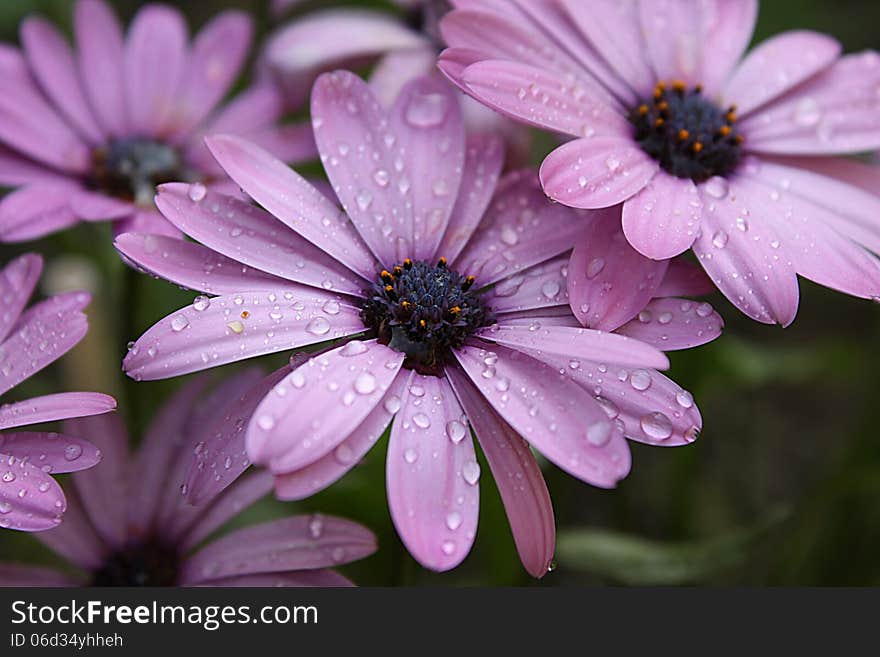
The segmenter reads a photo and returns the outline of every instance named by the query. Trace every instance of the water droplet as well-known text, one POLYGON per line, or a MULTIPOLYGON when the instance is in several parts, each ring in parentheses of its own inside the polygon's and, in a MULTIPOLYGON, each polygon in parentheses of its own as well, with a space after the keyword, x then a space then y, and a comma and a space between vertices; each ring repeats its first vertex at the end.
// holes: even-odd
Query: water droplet
POLYGON ((375 376, 368 372, 362 372, 356 377, 354 385, 355 390, 358 394, 367 395, 375 391, 377 386, 375 376))
POLYGON ((725 178, 718 176, 714 176, 705 182, 703 186, 704 191, 711 196, 719 200, 725 198, 729 190, 729 183, 725 178))
POLYGON ((453 531, 457 530, 461 525, 463 520, 461 514, 457 511, 452 511, 447 514, 446 519, 446 524, 449 529, 453 531))
POLYGON ((476 485, 479 479, 480 473, 480 465, 475 461, 466 461, 462 467, 462 476, 466 483, 470 485, 476 485))
POLYGON ((412 465, 418 458, 418 454, 416 450, 412 448, 407 448, 404 452, 403 457, 406 462, 412 465))
POLYGON ((727 245, 729 237, 727 233, 723 231, 719 230, 713 235, 712 242, 713 246, 720 249, 724 248, 727 245))
POLYGON ((641 369, 633 371, 630 377, 630 383, 633 388, 639 391, 645 391, 650 387, 652 379, 650 373, 646 370, 641 369))
POLYGON ((712 306, 708 303, 704 302, 697 306, 696 311, 697 315, 703 318, 707 317, 712 314, 713 310, 712 306))
POLYGON ((676 395, 676 400, 679 405, 684 408, 688 409, 692 407, 694 403, 693 397, 691 393, 685 390, 680 390, 676 395))
POLYGON ((267 431, 272 429, 275 425, 275 419, 271 415, 265 414, 259 417, 257 421, 258 426, 262 429, 267 431))
POLYGON ((83 451, 82 447, 78 444, 72 443, 66 446, 64 450, 64 458, 68 461, 75 461, 82 455, 83 451))
POLYGON ((552 281, 547 281, 542 285, 541 290, 542 294, 549 299, 555 298, 559 293, 561 288, 559 283, 554 280, 550 280, 552 281))
POLYGON ((466 434, 466 429, 465 425, 457 420, 450 420, 446 426, 446 434, 451 441, 456 444, 460 443, 464 438, 466 434))
POLYGON ((210 298, 204 295, 200 295, 195 298, 192 305, 194 310, 201 312, 209 308, 210 306, 210 298))
POLYGON ((607 443, 611 436, 612 428, 610 422, 596 422, 587 428, 586 435, 588 442, 595 446, 600 447, 607 443))
POLYGON ((441 545, 441 549, 444 554, 448 556, 454 554, 456 546, 454 541, 450 540, 445 540, 441 545))
POLYGON ((667 439, 672 435, 673 427, 671 420, 664 414, 659 412, 655 412, 643 416, 640 421, 640 425, 646 436, 654 440, 662 441, 667 439))
POLYGON ((319 336, 327 334, 330 330, 331 326, 328 320, 322 317, 316 317, 309 321, 305 328, 306 331, 314 335, 319 336))
POLYGON ((12 506, 10 502, 4 501, 0 501, 0 514, 9 514, 12 510, 12 506))
POLYGON ((401 402, 400 398, 395 395, 389 395, 384 401, 383 406, 388 413, 393 415, 398 412, 401 406, 401 402))
POLYGON ((793 118, 796 124, 802 127, 812 127, 819 123, 821 116, 821 109, 817 101, 811 97, 806 97, 797 103, 794 111, 793 118))
POLYGON ((198 202, 202 201, 205 197, 207 193, 207 189, 205 185, 197 182, 189 185, 188 194, 189 198, 194 202, 198 202))
POLYGON ((309 521, 308 525, 310 534, 313 539, 319 539, 323 532, 324 526, 323 518, 319 515, 315 514, 309 521))
POLYGON ((412 420, 415 425, 420 428, 425 429, 429 428, 431 424, 430 419, 426 414, 422 413, 417 413, 413 416, 412 420))
POLYGON ((373 199, 371 194, 365 190, 360 190, 356 196, 356 202, 361 211, 367 210, 371 204, 373 199))
POLYGON ((605 267, 605 263, 604 259, 600 258, 596 258, 591 260, 587 267, 586 274, 588 278, 592 279, 596 277, 605 267))
POLYGON ((326 314, 331 315, 335 315, 339 314, 341 307, 338 301, 332 299, 327 301, 323 304, 322 309, 326 314))
POLYGON ((344 345, 339 354, 344 357, 353 357, 364 353, 368 351, 368 347, 367 344, 359 340, 353 340, 344 345))
POLYGON ((621 164, 620 160, 610 155, 605 161, 606 166, 610 172, 614 172, 619 168, 621 164))
POLYGON ((171 327, 174 332, 179 332, 186 328, 189 324, 189 320, 186 316, 182 314, 178 314, 172 319, 171 323, 171 327))

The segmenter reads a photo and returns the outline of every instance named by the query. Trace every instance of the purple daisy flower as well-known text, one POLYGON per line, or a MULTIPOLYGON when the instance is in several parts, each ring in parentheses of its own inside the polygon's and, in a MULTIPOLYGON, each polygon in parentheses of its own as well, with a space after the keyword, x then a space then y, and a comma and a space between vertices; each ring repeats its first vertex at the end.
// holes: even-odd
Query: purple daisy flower
POLYGON ((597 0, 586 4, 577 0, 472 0, 442 19, 441 31, 450 48, 441 55, 440 68, 468 94, 511 118, 573 138, 545 158, 539 175, 549 197, 576 208, 601 208, 623 203, 622 224, 627 239, 642 255, 662 260, 692 249, 718 288, 745 314, 761 322, 788 325, 795 317, 799 297, 797 274, 834 289, 867 299, 880 295, 880 267, 871 252, 880 252, 880 208, 876 170, 860 172, 874 181, 871 194, 851 184, 848 172, 857 165, 832 156, 880 149, 880 58, 874 51, 842 56, 840 44, 825 35, 804 31, 787 32, 765 41, 743 57, 757 16, 757 0, 710 0, 696 4, 687 0, 597 0))
MULTIPOLYGON (((116 407, 114 398, 98 393, 72 392, 53 394, 2 404, 0 410, 0 527, 25 531, 43 531, 57 526, 67 506, 63 491, 50 475, 83 470, 101 461, 101 452, 91 443, 78 437, 46 431, 18 431, 20 427, 65 419, 105 413, 116 407)), ((59 358, 76 345, 87 332, 87 319, 81 311, 91 300, 86 292, 72 292, 51 297, 25 309, 42 270, 42 259, 36 254, 26 254, 11 261, 0 272, 0 299, 4 308, 0 318, 0 394, 4 394, 59 358)))
POLYGON ((231 424, 243 428, 252 409, 244 392, 262 380, 261 372, 250 368, 210 388, 207 377, 199 377, 187 383, 159 409, 136 452, 129 454, 127 430, 117 414, 67 422, 64 430, 71 435, 93 435, 105 458, 100 468, 74 474, 66 484, 69 508, 63 524, 36 537, 80 571, 74 576, 42 567, 20 564, 0 564, 0 586, 53 586, 76 585, 109 586, 346 586, 352 583, 331 568, 368 556, 376 550, 375 538, 369 530, 351 521, 319 514, 294 516, 241 528, 203 545, 204 540, 272 489, 272 477, 263 471, 233 476, 226 490, 205 496, 204 504, 198 507, 188 504, 180 489, 194 450, 198 451, 208 436, 229 430, 231 424))
MULTIPOLYGON (((409 83, 389 113, 360 78, 342 70, 319 77, 312 94, 312 119, 320 155, 344 213, 289 168, 256 146, 232 136, 210 136, 207 144, 229 176, 264 209, 215 193, 194 195, 187 184, 162 185, 156 203, 168 220, 203 245, 138 234, 122 235, 116 244, 123 255, 158 276, 219 297, 200 296, 147 331, 125 356, 124 370, 135 379, 166 378, 271 352, 321 344, 321 353, 298 359, 261 393, 246 435, 247 456, 277 475, 276 492, 283 498, 303 498, 335 481, 356 464, 391 423, 387 468, 388 503, 398 532, 414 557, 435 571, 453 568, 467 555, 476 531, 480 472, 467 423, 474 429, 501 491, 523 563, 536 577, 545 573, 555 547, 553 515, 544 481, 528 443, 568 473, 597 486, 611 488, 630 471, 630 454, 625 437, 660 445, 684 444, 695 438, 702 422, 690 395, 655 370, 669 366, 657 343, 669 348, 705 343, 720 333, 720 320, 709 307, 688 301, 657 300, 658 320, 624 325, 618 334, 582 328, 569 310, 565 275, 571 247, 583 230, 613 232, 619 224, 605 213, 577 210, 547 201, 534 171, 513 172, 499 182, 504 147, 499 139, 465 135, 457 94, 441 80, 427 77, 409 83)), ((235 440, 213 442, 202 474, 210 480, 224 457, 239 454, 246 446, 235 440)), ((686 265, 672 267, 662 294, 689 293, 695 282, 686 265)), ((595 304, 626 303, 627 289, 601 286, 595 304)), ((604 268, 589 259, 585 285, 604 268)))
POLYGON ((137 13, 125 39, 113 11, 101 0, 77 0, 74 11, 75 52, 52 24, 37 16, 23 21, 21 29, 22 50, 0 44, 0 185, 17 189, 0 202, 0 241, 31 240, 83 221, 115 220, 118 233, 136 229, 178 234, 154 209, 153 198, 158 183, 176 180, 200 181, 232 190, 201 141, 205 132, 232 131, 264 145, 286 161, 312 158, 315 149, 308 125, 276 125, 283 111, 280 95, 271 84, 257 84, 220 109, 218 104, 236 79, 248 52, 252 31, 251 20, 242 12, 226 11, 212 20, 189 42, 186 21, 180 12, 165 5, 148 4, 137 13))

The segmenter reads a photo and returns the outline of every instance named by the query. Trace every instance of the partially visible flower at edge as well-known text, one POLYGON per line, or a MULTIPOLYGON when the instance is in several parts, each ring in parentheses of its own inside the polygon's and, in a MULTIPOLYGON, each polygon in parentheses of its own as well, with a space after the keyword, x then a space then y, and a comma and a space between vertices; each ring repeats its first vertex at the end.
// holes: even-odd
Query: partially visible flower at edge
POLYGON ((102 464, 93 470, 75 473, 65 485, 69 504, 66 519, 59 527, 35 536, 78 569, 77 575, 30 564, 0 563, 0 586, 55 586, 76 585, 111 586, 349 586, 351 582, 331 568, 371 555, 376 547, 374 534, 352 521, 318 514, 293 516, 241 528, 210 541, 215 532, 270 491, 273 483, 268 472, 236 473, 224 491, 209 494, 199 508, 189 504, 180 489, 193 455, 210 435, 242 431, 253 405, 247 392, 264 378, 258 369, 248 369, 211 387, 206 375, 189 381, 160 408, 136 451, 129 454, 127 430, 117 414, 66 422, 67 434, 93 436, 105 456, 102 464))
POLYGON ((250 19, 241 11, 224 11, 213 19, 190 42, 184 15, 167 5, 149 4, 138 11, 125 38, 112 9, 102 0, 78 0, 74 8, 75 51, 53 25, 40 17, 27 18, 21 25, 22 50, 0 44, 0 185, 17 188, 0 201, 0 241, 17 242, 38 238, 80 222, 112 220, 117 232, 140 230, 178 235, 152 205, 156 184, 176 180, 196 181, 235 192, 205 148, 201 139, 206 132, 234 132, 263 145, 286 162, 311 160, 316 152, 308 124, 281 125, 282 101, 274 85, 256 83, 223 106, 217 107, 238 76, 249 50, 252 28, 250 19))
POLYGON ((642 255, 665 260, 691 248, 717 287, 744 313, 757 321, 787 325, 793 321, 799 304, 798 274, 827 287, 862 298, 880 297, 880 263, 871 252, 880 254, 880 169, 835 156, 876 150, 880 145, 880 55, 872 51, 841 56, 841 45, 827 35, 795 30, 768 39, 743 57, 758 13, 757 0, 711 0, 697 4, 687 0, 619 2, 615 0, 519 2, 504 0, 474 0, 443 18, 440 30, 449 47, 440 57, 440 69, 467 94, 515 120, 566 136, 571 140, 547 155, 540 169, 544 191, 553 199, 576 208, 600 208, 623 203, 622 226, 627 239, 642 255))
MULTIPOLYGON (((28 425, 105 413, 116 408, 116 401, 111 397, 102 393, 68 392, 47 395, 4 404, 0 408, 0 489, 0 528, 39 532, 58 526, 67 507, 63 491, 51 475, 82 470, 92 467, 101 460, 101 453, 89 440, 55 432, 17 430, 28 425)), ((65 354, 85 336, 88 326, 86 316, 81 312, 91 299, 86 292, 73 292, 56 295, 25 309, 42 271, 42 259, 36 254, 25 254, 9 262, 0 272, 0 300, 4 309, 0 316, 0 394, 5 394, 65 354)))
MULTIPOLYGON (((247 455, 276 475, 276 494, 285 499, 304 498, 338 479, 358 462, 393 420, 387 462, 388 499, 394 524, 409 550, 425 567, 448 571, 468 554, 476 532, 480 472, 467 424, 475 431, 500 489, 524 566, 536 577, 545 574, 556 542, 553 514, 543 477, 523 437, 560 468, 593 485, 610 489, 630 471, 630 452, 624 436, 656 445, 683 445, 695 439, 702 423, 691 395, 654 369, 669 366, 660 348, 682 348, 705 343, 720 334, 721 320, 707 304, 659 298, 641 317, 613 325, 640 338, 582 328, 568 308, 565 273, 572 244, 585 229, 613 243, 616 224, 606 213, 570 209, 545 199, 533 170, 514 172, 498 182, 504 159, 501 140, 478 135, 467 138, 455 92, 441 80, 427 76, 409 83, 389 113, 358 76, 341 71, 319 77, 312 95, 312 117, 322 161, 344 209, 344 213, 290 169, 254 145, 233 136, 210 136, 208 145, 231 178, 264 209, 222 194, 195 195, 187 184, 162 185, 156 201, 166 218, 201 245, 137 233, 120 236, 115 244, 124 256, 157 276, 209 294, 161 320, 136 341, 124 361, 124 370, 135 379, 167 378, 267 353, 326 343, 318 356, 299 356, 259 402, 246 434, 247 455)), ((232 474, 221 463, 243 463, 244 441, 210 441, 194 474, 222 486, 232 474)), ((670 285, 653 288, 657 295, 689 294, 702 283, 684 263, 666 271, 670 285)), ((602 284, 594 303, 611 313, 616 301, 625 305, 629 290, 602 284)), ((587 257, 584 286, 606 266, 587 257)))

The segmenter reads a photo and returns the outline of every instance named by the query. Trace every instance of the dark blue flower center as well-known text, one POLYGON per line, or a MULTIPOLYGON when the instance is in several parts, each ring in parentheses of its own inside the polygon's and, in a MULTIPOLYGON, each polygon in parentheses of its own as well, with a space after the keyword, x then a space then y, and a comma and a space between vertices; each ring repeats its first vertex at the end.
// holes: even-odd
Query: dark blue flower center
POLYGON ((156 186, 162 183, 186 180, 180 155, 174 147, 162 142, 144 138, 125 138, 111 141, 107 144, 94 150, 92 154, 92 172, 89 182, 93 188, 108 195, 135 202, 141 205, 148 206, 152 204, 156 186))
POLYGON ((669 84, 659 83, 650 99, 641 101, 629 114, 629 120, 635 127, 635 138, 643 150, 655 159, 665 171, 676 177, 702 182, 714 176, 727 176, 734 171, 740 159, 743 138, 737 131, 735 105, 724 110, 702 95, 700 86, 689 88, 681 81, 669 84))
POLYGON ((445 259, 441 258, 436 265, 407 259, 390 271, 385 270, 366 293, 361 308, 361 318, 366 327, 374 331, 379 341, 407 355, 404 366, 426 374, 440 374, 444 364, 450 356, 450 350, 458 347, 479 328, 490 325, 494 320, 492 312, 484 303, 479 292, 474 289, 474 277, 461 275, 448 267, 445 259))
POLYGON ((108 556, 100 568, 93 573, 91 586, 174 586, 177 582, 179 555, 177 550, 156 539, 149 539, 144 541, 126 545, 108 556))

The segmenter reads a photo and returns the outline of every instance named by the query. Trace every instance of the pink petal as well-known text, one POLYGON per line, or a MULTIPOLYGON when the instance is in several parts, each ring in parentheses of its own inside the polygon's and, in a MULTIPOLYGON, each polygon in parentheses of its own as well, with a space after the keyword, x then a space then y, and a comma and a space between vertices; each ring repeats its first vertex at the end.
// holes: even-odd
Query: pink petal
POLYGON ((19 402, 6 404, 0 407, 0 429, 4 429, 71 418, 105 413, 116 408, 116 402, 112 397, 100 393, 80 392, 59 393, 32 398, 19 402))
POLYGON ((658 164, 628 137, 597 137, 571 141, 557 148, 544 159, 540 169, 541 182, 545 192, 551 199, 572 207, 583 208, 601 208, 613 206, 634 196, 648 184, 658 171, 658 164))
POLYGON ((127 233, 116 238, 114 245, 123 256, 144 270, 181 286, 211 294, 225 294, 272 289, 291 292, 301 289, 297 285, 263 272, 253 269, 199 244, 160 235, 147 235, 136 233, 127 233))
POLYGON ((400 406, 409 384, 411 372, 398 374, 388 388, 383 398, 357 427, 331 452, 300 469, 284 474, 276 475, 274 484, 276 497, 283 500, 298 500, 307 498, 334 483, 360 462, 369 450, 383 434, 400 406))
POLYGON ((127 132, 128 125, 124 91, 124 47, 121 27, 111 8, 101 0, 77 0, 74 11, 74 29, 78 54, 79 76, 90 101, 90 105, 105 130, 115 136, 121 136, 127 132))
POLYGON ((102 453, 96 446, 87 440, 70 435, 64 435, 52 432, 8 432, 0 435, 0 449, 4 454, 27 460, 47 473, 58 474, 78 471, 90 468, 102 461, 102 453))
POLYGON ((712 282, 701 268, 682 258, 677 258, 670 261, 669 266, 662 282, 655 292, 655 297, 691 296, 696 297, 710 294, 714 289, 712 282))
POLYGON ((221 135, 208 138, 207 143, 214 156, 230 177, 254 200, 300 235, 362 276, 370 280, 375 276, 375 263, 346 215, 340 211, 318 191, 292 170, 263 150, 234 136, 221 135))
POLYGON ((7 242, 29 241, 74 225, 80 221, 70 206, 70 197, 78 192, 78 188, 72 184, 36 182, 11 192, 0 201, 0 240, 7 242))
POLYGON ((583 325, 600 330, 612 331, 634 317, 655 294, 668 268, 668 261, 649 259, 634 249, 623 235, 619 207, 607 211, 594 213, 575 245, 569 264, 567 282, 569 299, 573 313, 583 325))
POLYGON ((746 139, 745 149, 757 153, 800 154, 813 155, 851 153, 880 149, 880 96, 875 92, 880 82, 880 54, 870 51, 845 56, 794 90, 748 117, 739 126, 746 139))
POLYGON ((34 535, 37 539, 55 553, 71 563, 87 571, 94 571, 101 567, 110 549, 97 534, 91 521, 85 511, 74 487, 69 486, 66 492, 67 506, 62 522, 54 528, 34 535))
POLYGON ((4 311, 0 316, 0 342, 6 339, 22 312, 35 287, 43 268, 43 261, 41 256, 29 253, 19 256, 7 263, 0 273, 0 298, 4 311))
POLYGON ((665 369, 669 367, 668 358, 655 348, 619 335, 590 329, 550 325, 544 327, 538 319, 528 325, 512 324, 498 324, 478 330, 476 336, 529 354, 539 360, 544 360, 544 355, 567 355, 573 358, 624 365, 650 367, 665 369))
POLYGON ((65 497, 59 485, 50 476, 28 461, 0 452, 0 528, 24 531, 42 531, 53 528, 59 524, 66 507, 65 497))
POLYGON ((703 186, 704 201, 708 210, 703 215, 701 234, 694 243, 693 249, 703 267, 721 292, 746 315, 765 323, 777 323, 786 326, 792 322, 797 311, 799 293, 795 270, 778 233, 767 219, 775 210, 757 194, 751 193, 748 186, 738 180, 718 186, 717 194, 714 186, 703 186))
POLYGON ((314 12, 289 23, 271 36, 265 49, 265 59, 284 91, 289 107, 298 107, 306 98, 314 78, 319 72, 358 63, 386 52, 415 49, 426 46, 426 39, 386 13, 365 9, 348 7, 344 8, 337 7, 314 12))
POLYGON ((563 0, 561 4, 576 27, 582 33, 618 76, 624 80, 639 97, 644 97, 650 93, 657 80, 646 57, 644 39, 639 20, 639 7, 635 2, 614 0, 594 0, 587 9, 584 5, 576 0, 563 0))
POLYGON ((291 372, 291 365, 285 366, 253 383, 237 396, 213 407, 223 409, 222 413, 213 412, 203 431, 204 439, 199 441, 197 451, 189 466, 185 481, 187 502, 194 506, 201 506, 212 501, 236 480, 251 464, 246 449, 246 429, 256 409, 271 390, 291 372))
POLYGON ((434 69, 436 61, 436 51, 432 46, 426 46, 400 50, 393 50, 383 55, 370 72, 368 83, 376 98, 384 107, 391 108, 405 84, 416 77, 430 74, 434 69))
POLYGON ((470 135, 467 140, 466 152, 460 188, 442 240, 436 250, 436 255, 446 257, 449 262, 454 262, 471 237, 481 221, 490 203, 498 182, 504 162, 505 150, 503 141, 499 137, 483 135, 470 135))
POLYGON ((700 54, 700 80, 706 93, 714 97, 722 91, 752 38, 759 9, 757 0, 711 0, 700 5, 701 13, 700 41, 703 45, 700 54))
POLYGON ((183 133, 202 121, 224 96, 239 75, 250 47, 253 29, 250 17, 244 12, 228 10, 218 14, 205 25, 196 36, 181 76, 172 120, 172 124, 178 133, 183 133))
POLYGON ((100 193, 81 189, 74 192, 69 198, 70 209, 77 218, 89 221, 100 221, 114 219, 118 219, 132 215, 135 211, 135 207, 129 202, 113 198, 100 193))
POLYGON ((241 263, 279 277, 322 289, 351 294, 360 295, 367 284, 313 244, 292 231, 270 214, 248 202, 184 183, 173 183, 160 186, 155 204, 166 218, 185 233, 214 251, 241 263))
POLYGON ((569 256, 566 254, 530 268, 521 274, 510 277, 502 281, 483 294, 483 298, 496 313, 509 313, 563 306, 568 304, 567 279, 569 268, 569 256))
POLYGON ((271 491, 273 482, 271 473, 265 470, 259 470, 239 477, 227 488, 206 508, 197 508, 195 522, 181 541, 181 549, 186 550, 192 549, 231 519, 263 497, 271 491))
POLYGON ((376 539, 370 531, 354 522, 330 516, 295 516, 238 530, 208 544, 184 563, 180 577, 181 584, 194 584, 230 576, 298 570, 310 570, 342 564, 366 557, 376 551, 376 539))
POLYGON ((583 226, 588 213, 551 203, 543 194, 534 171, 524 170, 509 174, 501 181, 488 211, 459 257, 453 263, 460 273, 477 277, 477 286, 485 286, 524 271, 533 266, 570 250, 583 226))
POLYGON ((412 378, 399 413, 392 426, 386 463, 386 479, 389 508, 397 532, 410 553, 424 567, 437 571, 448 571, 460 564, 470 551, 476 532, 479 509, 479 467, 463 413, 453 391, 445 379, 415 373, 412 378))
POLYGON ((541 471, 526 442, 500 416, 487 406, 478 392, 456 366, 445 370, 456 395, 476 435, 488 463, 502 499, 521 561, 530 574, 539 578, 548 572, 555 548, 555 524, 551 500, 541 471))
POLYGON ((39 17, 25 19, 20 28, 21 39, 31 70, 42 88, 54 105, 85 139, 94 144, 100 144, 103 140, 103 134, 96 121, 79 81, 79 76, 71 49, 61 33, 49 22, 39 17))
POLYGON ((69 181, 62 172, 52 169, 42 164, 32 160, 0 144, 0 185, 7 187, 15 187, 27 185, 34 183, 64 183, 69 181))
POLYGON ((639 312, 638 316, 619 328, 617 333, 654 346, 664 351, 683 349, 699 346, 707 343, 720 336, 724 324, 722 319, 708 303, 698 303, 690 300, 671 298, 653 299, 639 312))
POLYGON ((457 360, 490 405, 524 438, 556 465, 582 480, 599 487, 611 488, 629 472, 630 454, 625 441, 596 401, 567 375, 524 354, 494 345, 491 351, 472 346, 466 346, 455 352, 457 360))
POLYGON ((39 306, 41 310, 26 317, 26 322, 19 321, 0 347, 0 394, 9 390, 56 360, 72 348, 85 336, 88 326, 86 318, 79 310, 70 308, 58 309, 45 302, 39 306))
POLYGON ((70 587, 79 585, 77 581, 53 569, 23 564, 9 563, 0 563, 0 587, 36 587, 43 588, 70 587))
POLYGON ((85 418, 67 420, 64 424, 65 433, 90 439, 101 449, 102 461, 100 466, 87 471, 78 472, 72 479, 83 507, 98 534, 106 544, 116 547, 122 546, 127 538, 126 524, 127 514, 126 502, 130 488, 130 473, 127 430, 121 417, 114 413, 85 418))
POLYGON ((126 41, 124 59, 124 79, 127 111, 131 130, 137 134, 148 136, 157 136, 161 134, 176 104, 176 92, 187 62, 188 30, 184 17, 179 11, 167 6, 152 4, 140 9, 130 25, 126 41))
POLYGON ((311 463, 331 452, 358 427, 382 399, 403 363, 404 355, 372 340, 365 342, 355 340, 328 352, 311 358, 274 387, 254 413, 249 425, 246 438, 248 454, 255 463, 269 464, 275 474, 291 472, 311 463))
POLYGON ((150 380, 175 376, 257 356, 339 338, 364 331, 357 308, 333 295, 303 287, 297 294, 285 289, 218 296, 210 300, 207 308, 194 304, 171 314, 153 326, 138 339, 123 361, 124 369, 132 378, 150 380))
POLYGON ((586 82, 580 82, 564 74, 518 62, 491 59, 477 62, 464 69, 461 78, 464 89, 479 101, 497 112, 536 127, 578 137, 604 136, 620 138, 631 133, 631 126, 616 110, 596 98, 586 82))
POLYGON ((203 586, 261 588, 292 587, 351 587, 355 586, 352 582, 342 575, 332 570, 326 569, 303 571, 292 571, 281 573, 269 573, 253 575, 245 575, 219 579, 214 579, 199 585, 203 586))
POLYGON ((172 238, 176 240, 183 240, 183 234, 169 222, 154 208, 148 209, 139 209, 129 216, 116 221, 112 225, 114 239, 125 233, 144 233, 172 238))
POLYGON ((207 377, 197 377, 190 380, 159 408, 147 427, 142 440, 134 455, 130 470, 131 480, 139 483, 128 492, 127 521, 131 533, 136 536, 146 536, 155 529, 155 522, 163 496, 168 477, 175 456, 180 457, 179 450, 183 435, 186 430, 191 411, 208 382, 207 377))
POLYGON ((737 112, 743 117, 770 101, 780 96, 829 66, 840 56, 841 44, 827 35, 809 31, 796 30, 783 33, 770 38, 751 50, 736 69, 723 91, 723 101, 725 105, 736 104, 737 112))
POLYGON ((658 260, 672 258, 686 251, 692 244, 696 236, 703 211, 703 203, 696 185, 690 180, 678 179, 661 171, 635 196, 627 200, 623 206, 622 221, 623 231, 628 241, 641 255, 658 260))
POLYGON ((264 149, 279 159, 290 164, 305 163, 318 159, 319 154, 315 141, 313 128, 310 122, 304 121, 298 123, 270 124, 258 129, 242 133, 243 137, 264 149))
POLYGON ((621 425, 625 436, 637 441, 660 446, 676 446, 693 442, 697 437, 702 426, 702 419, 691 395, 661 373, 646 369, 628 370, 624 368, 605 367, 601 364, 581 362, 574 368, 565 357, 556 357, 552 365, 567 372, 569 376, 593 396, 615 425, 621 425))

